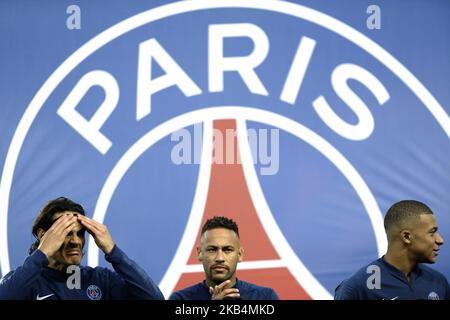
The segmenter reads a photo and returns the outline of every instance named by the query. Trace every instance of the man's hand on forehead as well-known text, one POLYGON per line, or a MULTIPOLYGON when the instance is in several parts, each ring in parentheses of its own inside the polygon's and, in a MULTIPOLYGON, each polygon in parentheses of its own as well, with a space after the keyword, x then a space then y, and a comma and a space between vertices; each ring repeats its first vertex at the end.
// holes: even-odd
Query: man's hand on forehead
POLYGON ((78 224, 78 219, 74 214, 69 212, 70 213, 64 213, 55 219, 52 225, 42 236, 40 240, 40 244, 38 248, 45 254, 49 257, 53 256, 57 250, 61 247, 68 233, 72 231, 78 224))
POLYGON ((70 226, 72 226, 68 232, 69 232, 77 225, 81 225, 81 230, 85 230, 84 231, 87 229, 83 226, 82 226, 78 218, 78 216, 84 216, 76 212, 67 212, 65 213, 64 213, 58 217, 57 217, 53 223, 54 224, 62 218, 64 218, 64 219, 60 221, 69 221, 73 220, 70 226))
POLYGON ((81 224, 93 237, 97 245, 104 253, 109 254, 112 250, 115 244, 106 226, 98 222, 83 215, 77 215, 77 219, 81 224))

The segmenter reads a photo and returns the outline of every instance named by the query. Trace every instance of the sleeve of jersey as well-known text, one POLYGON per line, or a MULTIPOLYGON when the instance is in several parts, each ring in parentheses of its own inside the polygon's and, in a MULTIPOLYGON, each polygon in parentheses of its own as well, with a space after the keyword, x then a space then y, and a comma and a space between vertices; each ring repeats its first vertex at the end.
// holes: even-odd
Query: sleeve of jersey
POLYGON ((111 299, 134 299, 157 300, 164 300, 164 296, 158 287, 142 268, 140 267, 124 253, 121 249, 115 246, 109 255, 105 255, 105 259, 112 264, 113 267, 117 274, 113 274, 110 280, 111 299))
POLYGON ((30 298, 30 290, 33 283, 40 275, 41 268, 48 265, 48 260, 45 254, 39 250, 36 250, 33 254, 26 258, 23 265, 5 275, 0 281, 0 300, 25 300, 30 298))
POLYGON ((169 300, 185 300, 182 295, 183 294, 177 293, 179 292, 175 292, 171 294, 169 298, 169 300))
POLYGON ((279 300, 279 298, 275 291, 272 288, 271 290, 270 288, 269 293, 266 299, 269 300, 279 300))
POLYGON ((349 283, 351 281, 347 280, 343 282, 335 289, 334 301, 335 300, 360 300, 359 295, 357 291, 354 287, 354 286, 349 283))

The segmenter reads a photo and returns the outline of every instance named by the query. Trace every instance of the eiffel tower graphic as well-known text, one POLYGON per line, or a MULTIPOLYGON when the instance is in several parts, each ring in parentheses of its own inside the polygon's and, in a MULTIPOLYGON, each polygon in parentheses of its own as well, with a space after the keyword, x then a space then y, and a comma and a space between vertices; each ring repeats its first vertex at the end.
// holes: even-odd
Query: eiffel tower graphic
POLYGON ((323 287, 303 264, 284 237, 270 211, 260 188, 249 147, 245 120, 223 119, 204 121, 202 157, 196 194, 190 217, 181 241, 174 258, 160 284, 160 288, 167 298, 173 292, 195 284, 205 279, 203 267, 198 261, 196 248, 199 244, 201 227, 206 220, 216 215, 225 216, 236 221, 240 231, 241 244, 245 251, 244 260, 237 265, 237 277, 242 280, 273 288, 282 300, 332 299, 330 293, 323 287), (227 131, 238 132, 231 139, 224 140, 223 146, 213 145, 213 128, 220 131, 223 137, 227 137, 227 131), (223 163, 218 162, 218 152, 230 151, 230 142, 234 145, 233 160, 228 153, 223 157, 223 163))

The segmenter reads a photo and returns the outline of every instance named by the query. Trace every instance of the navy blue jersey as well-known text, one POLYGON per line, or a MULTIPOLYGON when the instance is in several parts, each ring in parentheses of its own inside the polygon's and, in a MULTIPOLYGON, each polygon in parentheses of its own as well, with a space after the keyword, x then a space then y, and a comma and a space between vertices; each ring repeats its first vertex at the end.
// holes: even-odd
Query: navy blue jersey
MULTIPOLYGON (((236 279, 236 282, 233 288, 239 289, 240 299, 245 300, 279 300, 279 298, 273 289, 267 287, 263 287, 243 281, 236 279)), ((175 292, 170 296, 169 300, 211 300, 211 295, 205 281, 179 291, 175 292)))
POLYGON ((158 287, 136 263, 127 257, 125 253, 115 245, 109 255, 105 255, 106 260, 111 263, 116 272, 100 267, 95 268, 80 266, 80 288, 70 289, 67 281, 71 274, 54 269, 48 267, 48 258, 42 251, 37 250, 27 258, 22 266, 4 276, 0 283, 0 299, 27 300, 54 300, 58 299, 65 300, 73 299, 82 300, 121 299, 154 299, 163 300, 164 297, 158 287))
POLYGON ((410 281, 408 281, 404 273, 388 263, 382 257, 362 268, 349 278, 343 281, 335 290, 335 300, 417 300, 428 299, 432 300, 445 299, 450 299, 450 286, 443 274, 422 264, 418 264, 415 269, 411 272, 410 281), (379 274, 379 283, 377 284, 375 280, 375 268, 379 274))

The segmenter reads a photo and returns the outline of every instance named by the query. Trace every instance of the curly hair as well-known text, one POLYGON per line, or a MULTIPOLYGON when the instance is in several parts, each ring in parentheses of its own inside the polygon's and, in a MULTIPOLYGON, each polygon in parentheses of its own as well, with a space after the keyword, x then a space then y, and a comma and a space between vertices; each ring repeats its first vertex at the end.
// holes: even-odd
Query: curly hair
POLYGON ((226 217, 222 216, 215 216, 212 218, 207 220, 205 223, 202 228, 201 235, 202 235, 208 230, 219 228, 223 228, 231 230, 235 232, 239 239, 239 232, 238 227, 235 221, 226 217))

